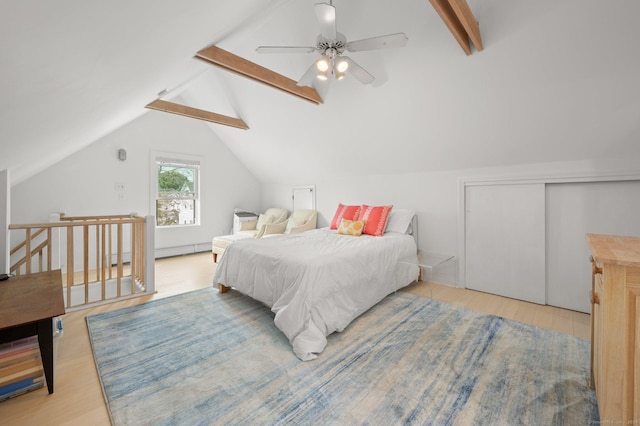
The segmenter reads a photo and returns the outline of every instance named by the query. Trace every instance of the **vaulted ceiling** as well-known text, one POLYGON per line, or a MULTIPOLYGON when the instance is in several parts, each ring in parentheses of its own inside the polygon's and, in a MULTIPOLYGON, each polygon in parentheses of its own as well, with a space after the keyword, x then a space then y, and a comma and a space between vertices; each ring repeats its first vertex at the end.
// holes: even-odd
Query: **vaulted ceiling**
POLYGON ((467 0, 479 25, 485 50, 467 56, 428 0, 335 0, 338 30, 351 40, 404 31, 409 40, 405 48, 350 53, 351 57, 377 78, 372 85, 363 85, 353 78, 314 83, 324 103, 318 105, 193 59, 198 51, 213 44, 297 81, 318 54, 256 54, 258 45, 313 45, 319 30, 312 5, 320 0, 185 0, 178 2, 166 0, 91 2, 75 0, 8 0, 0 5, 0 170, 10 169, 15 183, 69 155, 145 113, 166 114, 144 108, 166 89, 163 99, 241 119, 249 130, 209 123, 211 131, 263 181, 313 182, 321 177, 416 172, 569 160, 640 157, 640 56, 636 45, 640 37, 640 2, 625 0, 467 0))

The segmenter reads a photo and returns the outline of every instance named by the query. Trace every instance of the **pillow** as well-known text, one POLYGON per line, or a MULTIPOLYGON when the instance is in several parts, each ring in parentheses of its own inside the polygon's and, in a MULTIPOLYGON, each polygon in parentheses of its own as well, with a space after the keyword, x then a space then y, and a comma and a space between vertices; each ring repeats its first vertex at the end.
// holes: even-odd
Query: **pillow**
POLYGON ((335 213, 330 225, 330 229, 335 230, 340 223, 341 219, 354 220, 358 220, 358 216, 360 211, 360 206, 351 205, 351 206, 344 205, 340 203, 335 213))
POLYGON ((342 219, 338 228, 337 231, 338 234, 357 236, 360 236, 365 227, 365 220, 360 220, 356 221, 352 220, 342 219))
POLYGON ((384 233, 389 214, 392 209, 393 205, 381 206, 374 206, 362 205, 359 215, 358 220, 364 220, 366 221, 363 233, 366 234, 376 236, 382 236, 384 233))
POLYGON ((241 231, 248 230, 255 230, 258 221, 256 220, 251 220, 253 221, 240 222, 240 229, 241 231))
POLYGON ((406 234, 410 234, 410 228, 415 212, 411 210, 396 209, 390 212, 389 215, 385 232, 394 232, 406 234))
POLYGON ((275 219, 273 216, 265 214, 260 214, 256 225, 256 229, 260 230, 261 227, 267 224, 273 223, 274 219, 275 219))
POLYGON ((284 233, 289 234, 292 228, 295 228, 300 226, 304 224, 304 222, 302 221, 297 220, 294 218, 289 218, 286 223, 286 227, 284 231, 284 233))
POLYGON ((282 223, 268 224, 267 224, 262 227, 262 231, 260 234, 260 231, 256 237, 257 238, 259 238, 264 237, 270 235, 281 234, 285 232, 285 230, 286 222, 280 222, 282 223))
POLYGON ((256 239, 259 239, 263 237, 266 229, 267 225, 265 225, 258 229, 256 233, 255 233, 253 237, 256 239))

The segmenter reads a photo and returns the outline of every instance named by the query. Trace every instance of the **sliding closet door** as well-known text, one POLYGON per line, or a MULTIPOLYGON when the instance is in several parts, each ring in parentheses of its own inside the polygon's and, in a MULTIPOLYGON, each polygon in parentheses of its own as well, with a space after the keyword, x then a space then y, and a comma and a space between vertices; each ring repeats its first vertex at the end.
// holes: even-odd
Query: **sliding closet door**
POLYGON ((583 312, 590 312, 591 268, 589 261, 590 254, 585 237, 585 233, 596 233, 635 236, 640 236, 640 181, 613 181, 604 182, 561 183, 547 184, 547 304, 583 312))
POLYGON ((465 255, 466 287, 472 289, 541 304, 545 304, 545 184, 506 184, 465 186, 465 255))

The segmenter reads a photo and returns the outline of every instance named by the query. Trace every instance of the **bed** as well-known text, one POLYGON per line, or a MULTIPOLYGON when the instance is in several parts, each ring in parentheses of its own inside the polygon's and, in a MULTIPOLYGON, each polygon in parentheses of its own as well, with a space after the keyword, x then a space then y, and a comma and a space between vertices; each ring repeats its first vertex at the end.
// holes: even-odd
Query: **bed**
POLYGON ((386 232, 381 236, 362 235, 358 237, 340 234, 335 230, 327 228, 313 230, 301 234, 279 235, 264 239, 248 239, 238 241, 227 248, 217 267, 213 284, 220 287, 221 293, 231 287, 267 305, 275 314, 274 323, 288 338, 297 357, 304 361, 313 360, 326 348, 328 334, 342 331, 357 317, 391 293, 417 280, 419 269, 415 261, 417 250, 417 224, 413 214, 405 232, 386 232))

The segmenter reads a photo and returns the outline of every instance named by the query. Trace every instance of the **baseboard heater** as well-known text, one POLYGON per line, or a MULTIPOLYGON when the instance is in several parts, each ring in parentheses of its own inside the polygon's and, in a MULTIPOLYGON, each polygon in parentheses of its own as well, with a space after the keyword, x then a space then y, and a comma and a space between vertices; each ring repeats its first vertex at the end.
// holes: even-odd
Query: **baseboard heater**
POLYGON ((193 254, 202 252, 211 251, 212 247, 212 242, 206 242, 204 243, 198 243, 180 246, 167 247, 163 248, 155 248, 155 258, 159 258, 176 256, 188 254, 193 254))

